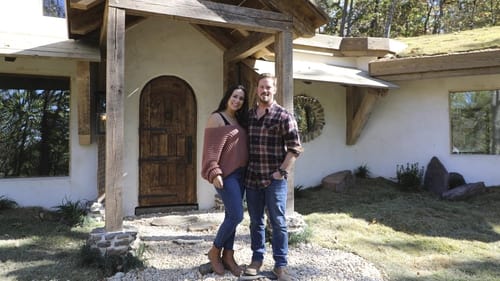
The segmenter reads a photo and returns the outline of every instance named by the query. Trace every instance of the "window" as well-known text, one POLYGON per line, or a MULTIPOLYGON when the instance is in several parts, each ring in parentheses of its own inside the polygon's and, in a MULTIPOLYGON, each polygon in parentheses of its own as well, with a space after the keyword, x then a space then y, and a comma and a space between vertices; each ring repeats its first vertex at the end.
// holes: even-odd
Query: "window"
POLYGON ((69 176, 69 123, 70 107, 69 103, 70 95, 68 78, 57 78, 12 76, 0 74, 0 178, 56 176, 69 176))
POLYGON ((54 17, 65 18, 65 0, 43 0, 43 15, 45 16, 54 17))
POLYGON ((500 154, 500 109, 499 105, 500 99, 500 89, 495 90, 470 91, 456 92, 451 92, 449 96, 450 100, 451 138, 451 152, 457 154, 500 154))

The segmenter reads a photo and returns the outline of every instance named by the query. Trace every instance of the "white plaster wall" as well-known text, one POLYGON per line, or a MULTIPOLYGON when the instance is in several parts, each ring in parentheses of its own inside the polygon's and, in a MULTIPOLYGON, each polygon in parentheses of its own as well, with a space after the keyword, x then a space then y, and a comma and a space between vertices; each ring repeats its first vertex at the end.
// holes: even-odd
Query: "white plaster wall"
POLYGON ((75 80, 76 80, 76 62, 68 60, 33 58, 18 57, 15 62, 6 62, 0 55, 0 73, 9 73, 33 75, 56 76, 71 77, 70 118, 70 175, 66 177, 19 178, 15 179, 0 179, 0 194, 14 200, 21 206, 39 206, 50 208, 61 204, 66 199, 71 201, 82 200, 95 200, 97 196, 97 181, 96 177, 97 163, 97 152, 95 144, 89 145, 79 145, 78 138, 77 94, 72 94, 77 92, 75 80))
POLYGON ((0 1, 0 32, 22 34, 28 34, 53 37, 67 38, 67 24, 66 19, 62 18, 50 17, 43 16, 43 0, 18 0, 16 1, 0 1))
POLYGON ((500 155, 455 155, 450 153, 450 133, 448 95, 449 91, 496 89, 500 88, 500 75, 485 75, 453 78, 395 82, 401 88, 392 90, 377 103, 356 144, 352 146, 345 146, 345 94, 342 87, 332 87, 314 82, 310 86, 295 82, 295 94, 303 92, 318 98, 325 109, 326 124, 321 136, 305 144, 305 152, 297 161, 295 172, 295 185, 312 186, 319 184, 324 176, 330 173, 346 169, 353 170, 361 165, 366 164, 374 176, 396 178, 396 165, 404 165, 418 162, 424 169, 432 157, 437 156, 449 172, 460 172, 467 182, 484 181, 486 185, 500 185, 500 175, 498 169, 500 162, 500 155))
POLYGON ((138 137, 140 93, 147 82, 158 76, 167 75, 176 76, 186 81, 192 88, 196 97, 197 105, 197 167, 196 176, 198 205, 200 209, 208 209, 214 205, 215 190, 210 184, 201 178, 199 169, 203 142, 204 128, 209 114, 216 108, 223 93, 222 64, 223 59, 221 51, 200 33, 188 24, 180 23, 167 20, 160 17, 153 17, 142 22, 126 32, 125 77, 125 125, 125 143, 124 168, 125 174, 123 195, 124 215, 133 215, 138 203, 138 195, 139 177, 138 173, 139 141, 138 137))

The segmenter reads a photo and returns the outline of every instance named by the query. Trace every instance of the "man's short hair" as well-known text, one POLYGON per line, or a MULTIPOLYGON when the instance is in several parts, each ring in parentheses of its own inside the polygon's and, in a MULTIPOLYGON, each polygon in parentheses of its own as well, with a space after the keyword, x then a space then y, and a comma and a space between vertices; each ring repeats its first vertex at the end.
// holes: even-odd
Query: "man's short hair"
POLYGON ((274 86, 276 86, 276 78, 273 74, 269 73, 262 73, 258 75, 257 83, 261 80, 265 78, 271 78, 273 81, 274 86))

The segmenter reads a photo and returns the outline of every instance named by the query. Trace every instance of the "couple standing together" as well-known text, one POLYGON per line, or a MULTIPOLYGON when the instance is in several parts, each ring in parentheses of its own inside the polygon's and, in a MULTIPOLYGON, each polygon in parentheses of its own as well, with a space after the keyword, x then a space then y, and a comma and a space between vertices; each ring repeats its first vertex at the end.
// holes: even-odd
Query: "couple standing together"
POLYGON ((302 150, 297 125, 293 115, 275 102, 276 86, 276 78, 268 74, 263 74, 258 77, 256 93, 258 103, 248 110, 248 94, 245 88, 241 85, 228 89, 217 108, 209 118, 205 131, 202 165, 202 177, 212 183, 222 199, 225 209, 225 217, 217 232, 212 247, 207 254, 214 272, 222 276, 227 268, 234 276, 247 275, 257 275, 263 263, 265 249, 265 223, 264 214, 266 209, 272 228, 271 244, 275 263, 273 272, 280 281, 291 280, 286 270, 288 250, 288 234, 285 214, 287 197, 287 175, 302 150), (243 197, 245 193, 250 221, 250 230, 252 255, 251 262, 244 270, 235 261, 233 248, 237 226, 243 219, 243 197))

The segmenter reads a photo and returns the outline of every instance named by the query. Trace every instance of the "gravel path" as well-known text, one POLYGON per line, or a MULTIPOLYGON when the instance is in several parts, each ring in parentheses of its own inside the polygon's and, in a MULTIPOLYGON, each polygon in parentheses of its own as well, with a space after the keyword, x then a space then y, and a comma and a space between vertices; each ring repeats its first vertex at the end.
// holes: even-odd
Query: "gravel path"
MULTIPOLYGON (((179 214, 153 215, 131 218, 124 221, 124 227, 135 227, 138 231, 138 238, 147 246, 144 255, 147 267, 143 270, 127 272, 127 274, 119 273, 112 277, 108 278, 108 281, 145 281, 168 280, 176 281, 187 280, 203 280, 207 281, 230 280, 241 280, 227 271, 223 277, 210 273, 203 276, 198 269, 199 265, 209 262, 206 254, 211 246, 218 226, 224 217, 222 212, 215 211, 213 212, 195 212, 179 214)), ((297 281, 308 280, 320 281, 324 280, 333 281, 384 281, 383 274, 371 264, 362 258, 353 254, 336 250, 331 250, 310 244, 300 244, 289 247, 289 263, 288 270, 297 281)), ((235 243, 235 259, 241 264, 248 264, 251 258, 250 241, 248 230, 248 216, 237 229, 237 237, 235 243)), ((268 252, 265 257, 262 270, 264 275, 269 277, 257 279, 261 281, 273 280, 273 276, 270 272, 273 267, 272 251, 268 246, 268 252)))

